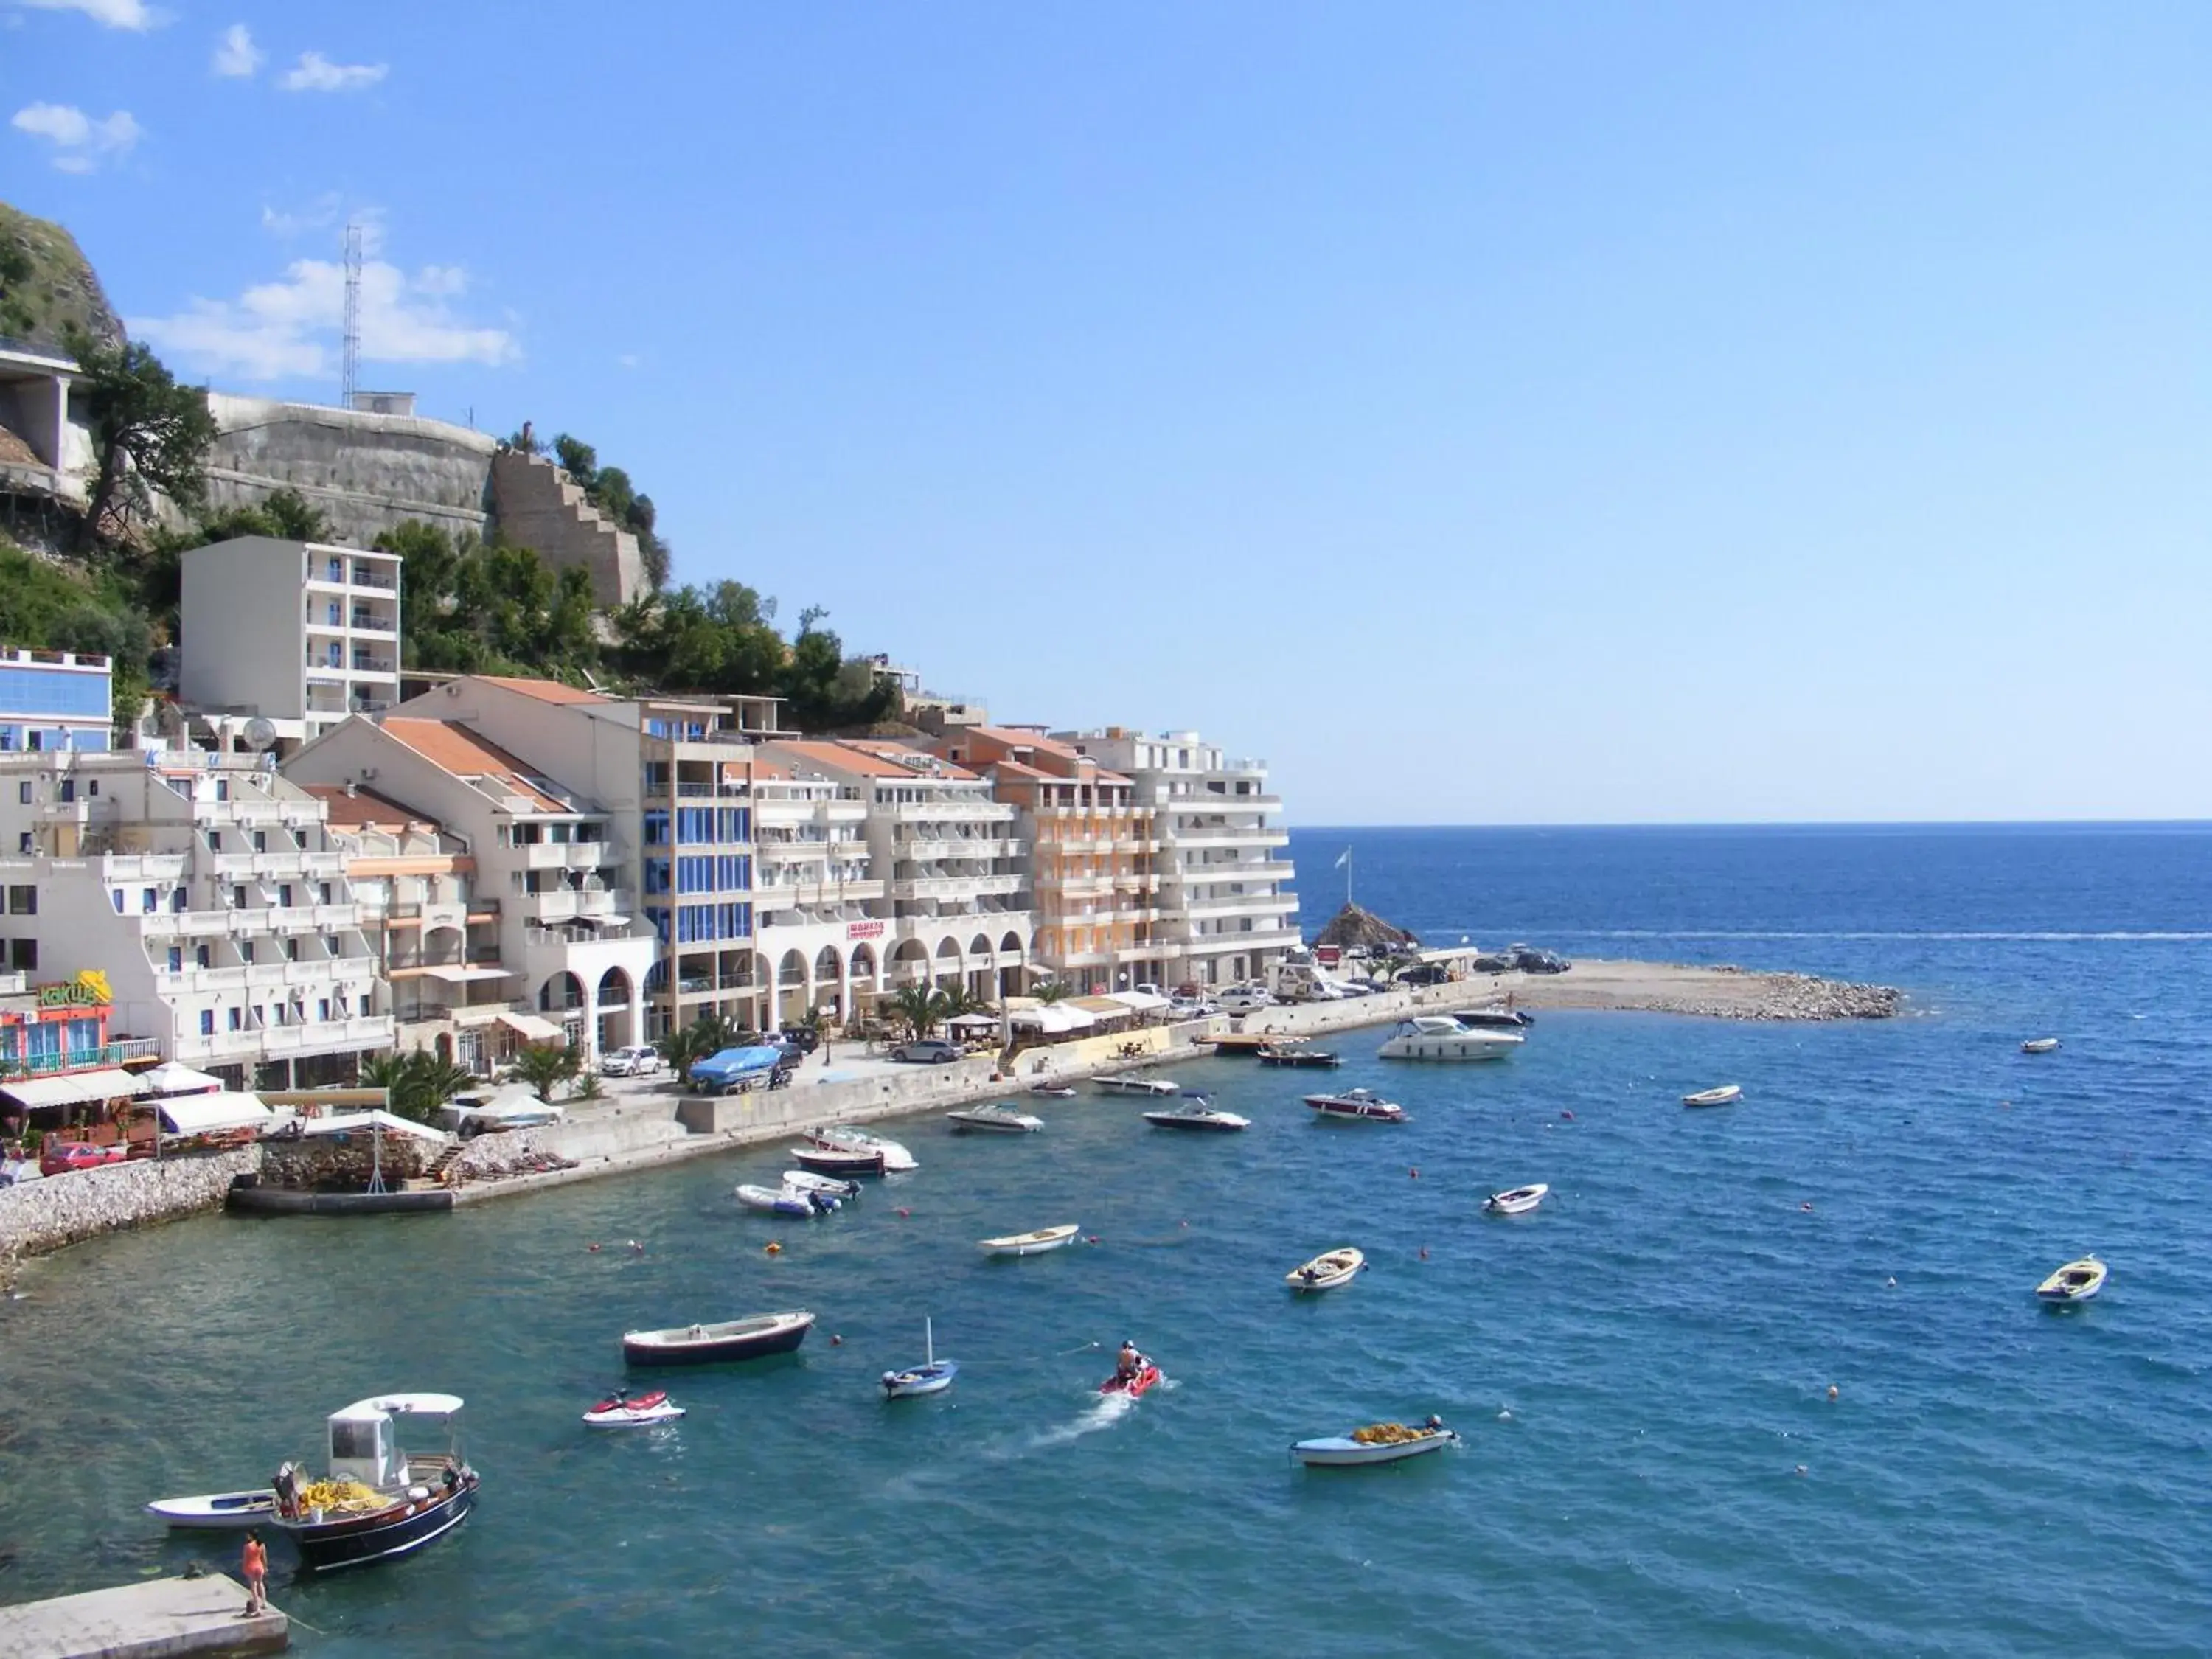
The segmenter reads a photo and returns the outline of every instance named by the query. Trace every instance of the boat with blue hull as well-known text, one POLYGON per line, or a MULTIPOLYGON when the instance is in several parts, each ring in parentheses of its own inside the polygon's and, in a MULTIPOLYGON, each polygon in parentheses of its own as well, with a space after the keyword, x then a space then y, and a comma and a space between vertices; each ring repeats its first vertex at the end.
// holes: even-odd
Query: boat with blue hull
POLYGON ((925 1362, 920 1365, 883 1373, 880 1382, 887 1400, 921 1396, 940 1392, 949 1388, 957 1377, 959 1369, 958 1362, 950 1359, 939 1361, 934 1358, 933 1323, 925 1318, 925 1362))
POLYGON ((276 1504, 271 1523, 291 1539, 305 1571, 330 1571, 410 1553, 461 1524, 471 1512, 479 1487, 479 1475, 460 1458, 452 1420, 464 1405, 459 1396, 438 1394, 398 1394, 358 1401, 327 1419, 330 1455, 328 1480, 302 1486, 292 1465, 280 1468, 274 1487, 276 1504), (439 1454, 410 1454, 399 1446, 397 1425, 401 1419, 416 1417, 438 1419, 447 1427, 448 1448, 439 1454))

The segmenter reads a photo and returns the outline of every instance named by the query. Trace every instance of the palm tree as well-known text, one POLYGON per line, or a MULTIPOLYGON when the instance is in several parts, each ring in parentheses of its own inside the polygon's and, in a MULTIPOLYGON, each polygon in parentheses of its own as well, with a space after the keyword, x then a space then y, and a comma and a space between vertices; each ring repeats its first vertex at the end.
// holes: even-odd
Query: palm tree
POLYGON ((1038 1000, 1048 1005, 1055 1003, 1072 994, 1071 988, 1055 978, 1046 977, 1030 987, 1030 994, 1038 1000))
POLYGON ((380 1055, 362 1064, 360 1075, 364 1086, 386 1090, 391 1111, 410 1121, 427 1122, 441 1105, 477 1080, 468 1071, 428 1051, 419 1050, 408 1053, 380 1055))
POLYGON ((547 1044, 526 1047, 514 1058, 514 1071, 541 1099, 550 1100, 560 1085, 576 1075, 580 1067, 581 1055, 573 1048, 547 1044))
POLYGON ((735 1046, 740 1030, 726 1017, 714 1012, 700 1015, 690 1025, 672 1030, 659 1040, 658 1048, 678 1078, 687 1076, 692 1066, 724 1048, 735 1046))
POLYGON ((944 1000, 943 1017, 948 1020, 969 1014, 992 1012, 996 1006, 991 1000, 971 991, 963 983, 939 993, 944 1000))
POLYGON ((892 1016, 907 1026, 912 1037, 917 1040, 926 1037, 947 1014, 950 1000, 946 993, 929 984, 921 983, 901 987, 888 1000, 892 1016))

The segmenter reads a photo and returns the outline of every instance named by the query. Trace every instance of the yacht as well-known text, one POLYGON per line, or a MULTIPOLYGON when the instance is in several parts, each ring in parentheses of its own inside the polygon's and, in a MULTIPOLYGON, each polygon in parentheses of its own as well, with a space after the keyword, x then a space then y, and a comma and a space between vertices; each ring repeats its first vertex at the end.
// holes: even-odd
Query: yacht
POLYGON ((1380 1059, 1452 1060, 1487 1060, 1501 1059, 1516 1051, 1526 1040, 1518 1030, 1471 1029, 1449 1015, 1419 1015, 1402 1022, 1378 1051, 1380 1059))

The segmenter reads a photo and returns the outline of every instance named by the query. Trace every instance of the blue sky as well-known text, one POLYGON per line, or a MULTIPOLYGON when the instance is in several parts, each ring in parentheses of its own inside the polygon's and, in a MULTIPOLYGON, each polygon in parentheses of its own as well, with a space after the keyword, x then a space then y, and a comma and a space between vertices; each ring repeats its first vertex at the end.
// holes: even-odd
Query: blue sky
POLYGON ((367 384, 415 390, 440 417, 579 433, 654 495, 684 580, 738 576, 797 611, 820 603, 852 649, 889 650, 1007 719, 1197 728, 1269 762, 1301 823, 2212 817, 2212 559, 2208 559, 2212 10, 2201 4, 906 7, 223 5, 155 0, 0 0, 0 195, 76 233, 125 316, 176 366, 227 390, 334 397, 339 225, 358 216, 373 236, 367 384))

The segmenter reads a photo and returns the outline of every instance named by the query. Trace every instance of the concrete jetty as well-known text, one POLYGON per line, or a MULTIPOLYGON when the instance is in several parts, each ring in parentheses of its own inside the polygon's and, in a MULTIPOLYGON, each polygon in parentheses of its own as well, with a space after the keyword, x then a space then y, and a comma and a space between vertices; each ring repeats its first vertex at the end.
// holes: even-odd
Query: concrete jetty
POLYGON ((0 1659, 171 1659, 171 1656, 244 1656, 282 1652, 289 1647, 289 1620, 272 1607, 253 1618, 242 1617, 247 1597, 245 1587, 224 1575, 154 1580, 0 1608, 0 1659))

